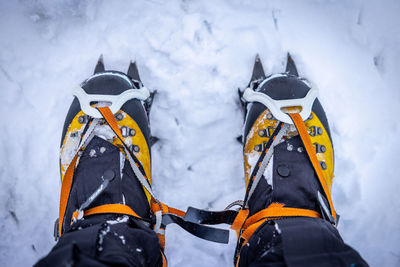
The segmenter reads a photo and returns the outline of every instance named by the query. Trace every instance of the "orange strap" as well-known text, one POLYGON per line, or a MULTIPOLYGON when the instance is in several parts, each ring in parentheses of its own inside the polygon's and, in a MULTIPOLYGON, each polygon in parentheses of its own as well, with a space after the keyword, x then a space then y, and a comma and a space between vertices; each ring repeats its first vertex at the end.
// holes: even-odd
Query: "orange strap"
POLYGON ((165 248, 165 233, 161 234, 162 233, 157 233, 157 236, 159 240, 161 249, 163 252, 165 248))
POLYGON ((109 108, 110 107, 97 107, 97 108, 109 125, 118 136, 121 141, 124 140, 121 134, 121 132, 116 121, 114 116, 109 108))
POLYGON ((69 165, 64 176, 62 183, 60 198, 59 219, 59 236, 61 236, 63 223, 64 218, 67 205, 71 188, 73 179, 73 176, 77 159, 78 155, 78 153, 77 153, 69 165))
POLYGON ((97 206, 88 210, 84 211, 84 215, 87 216, 95 214, 110 213, 126 214, 141 219, 141 217, 136 213, 128 206, 123 204, 104 204, 106 205, 97 206))
POLYGON ((303 120, 299 113, 288 113, 295 125, 298 131, 302 141, 304 145, 310 160, 315 170, 321 185, 324 191, 329 203, 331 214, 335 221, 335 225, 337 221, 336 216, 330 192, 328 188, 318 159, 315 152, 315 149, 311 141, 307 130, 303 120))
POLYGON ((312 210, 296 208, 284 207, 284 204, 278 203, 273 203, 266 209, 264 209, 255 214, 248 218, 244 224, 243 228, 247 228, 251 225, 262 219, 266 218, 289 217, 297 216, 312 217, 321 217, 321 215, 317 212, 312 210))
POLYGON ((279 219, 283 217, 295 217, 299 216, 306 217, 319 218, 322 216, 318 212, 311 210, 305 209, 284 207, 284 205, 280 203, 272 203, 268 208, 260 211, 247 219, 244 225, 244 230, 241 237, 248 241, 257 228, 262 225, 266 221, 272 219, 279 219))
POLYGON ((168 263, 167 265, 167 260, 164 253, 162 252, 164 251, 161 251, 163 263, 162 267, 167 267, 168 263))
POLYGON ((161 210, 163 214, 164 213, 167 213, 174 214, 181 217, 184 217, 186 213, 185 212, 175 208, 170 207, 163 203, 159 201, 157 202, 153 199, 152 198, 151 204, 151 208, 154 213, 161 210), (161 204, 161 208, 160 206, 161 204))
POLYGON ((273 219, 280 219, 284 217, 295 217, 299 216, 306 217, 320 218, 321 216, 319 213, 312 210, 295 208, 284 207, 284 205, 280 203, 273 203, 267 208, 262 210, 255 214, 250 217, 247 217, 249 210, 240 210, 231 227, 231 228, 237 232, 243 232, 240 236, 241 238, 245 239, 245 243, 243 245, 248 241, 257 228, 261 226, 265 221, 273 219))
POLYGON ((184 217, 186 213, 185 212, 175 208, 169 207, 169 213, 171 213, 181 217, 184 217))
POLYGON ((237 215, 233 223, 232 222, 231 229, 235 231, 236 231, 237 235, 238 237, 239 235, 243 225, 247 218, 249 213, 249 210, 247 209, 241 209, 237 215))

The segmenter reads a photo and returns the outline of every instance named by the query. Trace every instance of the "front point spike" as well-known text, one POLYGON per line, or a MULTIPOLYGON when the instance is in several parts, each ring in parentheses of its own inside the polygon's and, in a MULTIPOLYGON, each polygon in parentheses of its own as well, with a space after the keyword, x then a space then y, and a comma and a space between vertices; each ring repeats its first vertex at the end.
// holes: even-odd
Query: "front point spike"
POLYGON ((128 69, 127 74, 129 77, 133 79, 141 82, 138 70, 136 63, 136 61, 134 62, 131 61, 128 69))
POLYGON ((261 62, 259 55, 257 54, 255 58, 251 80, 250 82, 261 79, 265 79, 266 78, 262 63, 261 62))
POLYGON ((104 72, 105 70, 103 58, 103 55, 101 54, 96 65, 94 70, 94 74, 101 72, 104 72))
POLYGON ((151 147, 155 144, 160 140, 158 137, 152 136, 150 138, 150 147, 151 147))
POLYGON ((298 76, 298 72, 294 61, 291 56, 289 52, 287 55, 287 57, 286 72, 292 75, 298 76))

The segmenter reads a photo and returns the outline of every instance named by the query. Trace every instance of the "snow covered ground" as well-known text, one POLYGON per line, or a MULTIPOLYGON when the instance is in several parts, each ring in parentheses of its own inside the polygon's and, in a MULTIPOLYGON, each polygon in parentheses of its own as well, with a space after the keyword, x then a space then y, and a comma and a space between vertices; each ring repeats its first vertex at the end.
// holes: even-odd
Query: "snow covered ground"
MULTIPOLYGON (((400 98, 400 81, 397 64, 400 60, 399 2, 395 0, 313 1, 192 1, 188 0, 164 1, 160 0, 142 1, 23 0, 19 1, 0 1, 0 164, 0 266, 30 266, 53 247, 53 223, 58 214, 60 182, 58 167, 59 142, 64 118, 71 102, 73 88, 91 74, 98 56, 104 54, 106 68, 126 71, 130 59, 137 60, 142 79, 147 87, 159 91, 152 108, 151 121, 153 133, 162 140, 153 147, 153 177, 156 193, 168 204, 184 209, 189 205, 213 209, 223 209, 227 203, 243 197, 244 187, 241 147, 234 139, 241 133, 242 119, 237 100, 236 89, 248 83, 255 54, 259 53, 267 72, 282 72, 287 51, 293 55, 301 74, 317 84, 331 125, 335 147, 336 169, 333 198, 341 218, 339 229, 345 241, 357 249, 372 266, 400 266, 400 211, 399 187, 400 124, 397 115, 400 98)), ((231 266, 235 239, 233 234, 229 245, 213 244, 193 237, 175 226, 169 226, 167 236, 167 254, 170 266, 231 266)))

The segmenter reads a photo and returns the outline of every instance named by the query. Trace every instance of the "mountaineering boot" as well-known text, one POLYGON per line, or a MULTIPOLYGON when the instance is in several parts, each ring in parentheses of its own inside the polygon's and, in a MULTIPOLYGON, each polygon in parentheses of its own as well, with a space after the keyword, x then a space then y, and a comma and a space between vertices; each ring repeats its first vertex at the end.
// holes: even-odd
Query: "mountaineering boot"
POLYGON ((61 266, 70 264, 134 266, 166 266, 166 259, 164 254, 166 226, 173 223, 178 225, 188 232, 200 238, 218 243, 229 243, 229 230, 217 229, 184 219, 185 212, 168 206, 157 199, 151 187, 151 157, 150 148, 158 139, 151 136, 148 117, 155 92, 150 93, 142 83, 135 63, 130 64, 127 74, 116 71, 105 71, 102 55, 96 65, 94 75, 83 82, 74 92, 75 98, 72 103, 66 118, 61 141, 60 166, 62 184, 61 188, 59 217, 55 222, 54 236, 59 241, 50 253, 37 264, 37 266, 61 266))
MULTIPOLYGON (((281 121, 275 117, 272 111, 261 102, 244 102, 247 107, 244 128, 244 161, 246 188, 251 184, 253 191, 247 194, 250 215, 268 206, 272 203, 281 203, 289 207, 309 209, 320 212, 320 207, 317 192, 320 192, 325 201, 328 196, 324 196, 324 190, 319 183, 318 178, 308 157, 307 152, 296 128, 289 116, 283 117, 287 120, 283 125, 286 129, 281 130, 280 140, 275 140, 274 146, 271 145, 279 131, 274 134, 281 121), (255 185, 251 174, 262 152, 270 149, 265 170, 261 175, 264 178, 259 180, 259 184, 255 185)), ((312 85, 308 81, 297 76, 297 70, 291 57, 289 55, 286 72, 282 74, 277 74, 266 77, 260 60, 257 56, 254 67, 253 76, 249 84, 253 91, 267 96, 274 101, 285 101, 290 100, 299 101, 298 106, 286 106, 279 110, 274 106, 270 106, 277 115, 284 116, 284 112, 295 113, 302 111, 303 100, 312 89, 312 85)), ((325 113, 318 99, 314 97, 311 101, 310 113, 304 120, 304 125, 323 174, 323 179, 328 188, 329 199, 333 179, 334 159, 330 130, 325 113)))
POLYGON ((101 57, 95 69, 94 75, 84 81, 75 93, 77 97, 75 97, 66 118, 61 145, 60 160, 61 178, 63 182, 67 171, 79 147, 76 166, 64 217, 62 227, 66 232, 72 225, 70 219, 81 206, 107 179, 107 175, 109 175, 107 186, 84 210, 107 204, 122 204, 129 207, 142 218, 150 218, 150 197, 148 193, 137 180, 129 162, 127 153, 132 153, 137 160, 137 164, 151 185, 150 129, 145 101, 150 102, 150 95, 145 99, 128 98, 124 99, 123 95, 132 91, 147 90, 142 84, 138 75, 130 78, 129 73, 137 73, 136 63, 131 63, 127 75, 121 72, 104 70, 104 65, 101 57), (124 141, 119 139, 117 135, 95 107, 108 108, 109 103, 113 105, 119 102, 123 104, 112 112, 124 141), (125 144, 129 151, 123 148, 125 144))
POLYGON ((160 266, 166 262, 157 235, 152 229, 155 219, 151 207, 152 196, 151 189, 151 136, 148 117, 153 95, 142 85, 135 62, 130 64, 127 74, 116 71, 106 71, 101 56, 95 68, 95 73, 81 84, 74 92, 75 97, 68 112, 62 134, 60 157, 60 167, 62 184, 60 200, 60 215, 55 224, 55 237, 60 240, 47 257, 38 262, 38 266, 72 264, 92 265, 99 266, 105 265, 138 266, 160 266))
MULTIPOLYGON (((63 182, 68 167, 72 161, 77 149, 81 144, 79 159, 75 171, 64 219, 63 228, 68 229, 71 225, 68 219, 83 203, 104 181, 103 174, 108 173, 113 177, 108 186, 87 208, 108 204, 118 203, 127 205, 139 215, 144 218, 150 218, 150 195, 142 187, 135 177, 128 159, 127 154, 121 141, 95 108, 97 106, 108 106, 108 97, 114 104, 122 99, 124 93, 134 90, 142 90, 146 88, 142 86, 139 76, 131 77, 121 72, 104 70, 103 62, 101 57, 95 69, 95 74, 83 82, 76 92, 77 97, 75 97, 66 118, 62 137, 60 158, 61 178, 63 182), (91 96, 96 95, 104 101, 90 101, 93 103, 86 103, 89 98, 85 100, 86 95, 91 96), (95 114, 96 110, 99 118, 95 118, 86 113, 82 108, 95 114), (90 127, 95 119, 99 120, 93 129, 90 127), (86 144, 82 144, 82 140, 86 140, 86 144), (88 133, 88 129, 92 130, 88 133)), ((151 185, 150 131, 145 101, 149 101, 150 97, 144 100, 136 99, 128 99, 113 115, 126 145, 140 163, 139 166, 151 185)), ((128 73, 137 73, 136 63, 131 63, 128 73)))
POLYGON ((239 93, 245 115, 244 130, 242 141, 243 145, 246 192, 242 206, 231 227, 238 232, 238 241, 234 261, 237 266, 263 266, 267 264, 274 266, 348 266, 365 266, 366 264, 356 251, 344 243, 336 229, 339 217, 336 213, 331 198, 334 164, 334 155, 330 130, 325 113, 317 97, 317 91, 314 85, 299 76, 293 59, 288 55, 285 73, 266 76, 260 59, 256 56, 252 77, 247 89, 239 93))

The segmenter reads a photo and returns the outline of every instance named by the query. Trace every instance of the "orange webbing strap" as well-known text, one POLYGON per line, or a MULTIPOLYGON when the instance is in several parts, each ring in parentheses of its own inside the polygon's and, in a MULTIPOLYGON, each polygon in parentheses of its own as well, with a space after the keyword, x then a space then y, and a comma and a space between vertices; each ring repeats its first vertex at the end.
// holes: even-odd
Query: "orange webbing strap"
POLYGON ((248 218, 247 219, 243 226, 244 229, 248 228, 251 225, 257 222, 261 219, 266 218, 289 217, 299 216, 308 217, 313 217, 317 218, 322 216, 317 212, 312 210, 296 208, 284 207, 284 204, 278 203, 272 203, 267 208, 260 211, 248 218))
MULTIPOLYGON (((160 246, 163 252, 165 248, 165 233, 157 233, 158 239, 159 237, 160 246)), ((163 229, 164 231, 166 230, 164 229, 163 229)))
POLYGON ((284 204, 278 203, 272 203, 268 208, 264 209, 253 215, 247 218, 249 211, 244 209, 240 210, 231 227, 231 229, 236 231, 240 237, 244 239, 245 241, 242 246, 246 244, 254 232, 266 221, 273 219, 279 219, 287 217, 307 217, 320 218, 321 216, 318 212, 311 210, 305 209, 284 207, 284 204))
POLYGON ((185 216, 185 212, 175 208, 169 207, 168 206, 169 212, 167 213, 171 213, 174 214, 183 218, 185 216))
POLYGON ((312 210, 296 208, 284 207, 284 204, 278 203, 272 203, 267 209, 262 210, 248 218, 243 225, 241 238, 242 238, 246 241, 243 245, 247 242, 258 227, 262 225, 265 221, 273 219, 279 219, 287 217, 306 217, 319 218, 322 216, 317 212, 312 210))
MULTIPOLYGON (((106 204, 104 205, 97 206, 95 207, 84 211, 84 216, 87 216, 97 214, 111 213, 124 214, 128 215, 141 219, 141 217, 136 213, 128 206, 123 204, 106 204)), ((73 218, 77 219, 78 213, 79 212, 74 212, 73 218)))
POLYGON ((183 218, 185 216, 185 212, 175 208, 170 207, 163 203, 157 200, 156 202, 154 199, 152 199, 151 204, 151 208, 154 213, 155 213, 158 211, 163 211, 161 212, 165 214, 168 213, 173 214, 179 216, 183 218))
POLYGON ((238 237, 239 235, 243 225, 247 218, 249 213, 249 210, 247 209, 241 209, 238 213, 234 221, 231 226, 231 229, 235 231, 237 234, 238 237))
POLYGON ((121 134, 121 132, 120 130, 113 114, 109 108, 110 107, 97 107, 97 108, 109 125, 112 129, 118 136, 118 138, 122 141, 124 140, 121 134))
POLYGON ((284 204, 278 203, 272 203, 269 207, 247 218, 249 211, 247 210, 240 210, 231 227, 231 229, 235 230, 238 234, 238 239, 240 233, 240 237, 245 241, 241 243, 241 248, 247 243, 255 231, 265 222, 269 220, 276 219, 281 219, 287 217, 304 217, 321 218, 321 216, 318 212, 311 210, 305 209, 284 207, 284 204))
POLYGON ((161 251, 163 263, 162 267, 167 267, 167 261, 166 257, 163 252, 164 251, 161 251))
POLYGON ((72 184, 75 167, 78 155, 78 153, 76 153, 76 154, 66 170, 62 183, 60 198, 59 219, 58 232, 59 230, 59 236, 61 236, 62 232, 62 227, 66 209, 68 202, 70 192, 72 184))
POLYGON ((318 159, 315 152, 315 149, 311 141, 307 130, 303 120, 299 113, 288 113, 295 125, 298 131, 302 141, 304 145, 310 160, 318 177, 318 178, 327 198, 329 203, 330 210, 336 224, 337 221, 336 216, 336 212, 335 212, 329 188, 328 188, 318 159))

